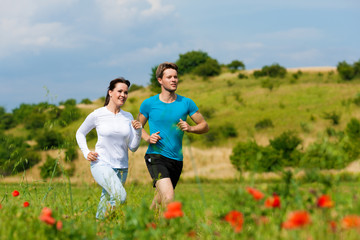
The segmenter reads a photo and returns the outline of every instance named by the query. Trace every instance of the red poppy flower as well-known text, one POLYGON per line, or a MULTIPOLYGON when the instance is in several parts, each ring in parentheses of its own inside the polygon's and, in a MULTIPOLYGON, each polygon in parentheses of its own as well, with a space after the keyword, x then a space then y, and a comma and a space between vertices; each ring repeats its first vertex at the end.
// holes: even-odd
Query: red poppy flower
POLYGON ((52 210, 49 208, 44 207, 42 210, 41 214, 40 215, 39 219, 49 225, 54 225, 56 221, 52 216, 52 210))
POLYGON ((63 225, 62 221, 57 221, 56 225, 56 229, 58 230, 62 230, 63 226, 63 225))
POLYGON ((306 225, 310 223, 311 222, 309 213, 305 211, 295 211, 291 213, 290 213, 288 217, 287 221, 282 224, 282 227, 286 229, 293 229, 301 227, 306 225))
POLYGON ((28 203, 27 201, 23 203, 23 207, 29 207, 30 203, 29 205, 29 201, 28 203))
POLYGON ((19 192, 16 190, 15 189, 12 193, 13 196, 15 197, 19 196, 19 192))
POLYGON ((360 226, 360 216, 354 215, 348 215, 343 218, 341 223, 343 228, 347 229, 354 228, 359 228, 360 226))
POLYGON ((317 206, 323 208, 329 208, 334 206, 334 202, 332 201, 330 196, 328 195, 323 195, 319 197, 317 201, 317 206))
POLYGON ((337 224, 336 221, 331 221, 329 222, 330 228, 333 232, 336 232, 337 228, 337 224))
POLYGON ((146 224, 147 228, 151 228, 156 229, 157 226, 156 225, 154 222, 150 222, 152 223, 148 223, 146 224))
POLYGON ((164 214, 164 217, 167 219, 175 218, 184 216, 183 215, 182 208, 182 204, 179 202, 172 202, 167 205, 167 210, 164 214))
POLYGON ((239 232, 243 229, 242 228, 244 222, 243 215, 241 212, 234 210, 232 211, 230 211, 224 218, 225 221, 229 222, 234 229, 235 232, 239 232))
POLYGON ((270 208, 280 208, 281 205, 280 198, 278 195, 275 194, 271 197, 267 198, 264 204, 265 204, 265 207, 270 208))
POLYGON ((0 208, 1 210, 2 206, 0 203, 0 208))
POLYGON ((264 194, 256 189, 248 187, 246 189, 248 192, 249 193, 253 196, 255 200, 261 200, 264 196, 264 194))

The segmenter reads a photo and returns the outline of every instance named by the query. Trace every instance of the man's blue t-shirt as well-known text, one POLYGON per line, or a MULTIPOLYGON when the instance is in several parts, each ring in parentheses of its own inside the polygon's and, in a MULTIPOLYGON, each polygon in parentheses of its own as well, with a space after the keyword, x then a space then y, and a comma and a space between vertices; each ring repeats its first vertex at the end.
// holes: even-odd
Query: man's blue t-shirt
POLYGON ((178 95, 175 101, 171 103, 164 103, 159 98, 159 94, 158 94, 143 101, 140 107, 140 113, 144 115, 148 119, 150 132, 150 135, 159 131, 159 136, 162 138, 155 144, 150 144, 146 153, 149 154, 160 154, 165 157, 180 161, 183 161, 182 146, 182 140, 184 133, 177 126, 180 120, 186 121, 187 115, 191 116, 199 110, 195 103, 191 99, 178 95))

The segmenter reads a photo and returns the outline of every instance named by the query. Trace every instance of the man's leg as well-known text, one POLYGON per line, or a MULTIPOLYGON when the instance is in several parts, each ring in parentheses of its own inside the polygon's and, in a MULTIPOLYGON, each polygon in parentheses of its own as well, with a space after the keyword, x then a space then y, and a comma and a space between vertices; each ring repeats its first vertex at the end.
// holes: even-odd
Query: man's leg
POLYGON ((167 205, 170 202, 174 200, 174 189, 170 178, 163 178, 156 181, 156 186, 157 192, 150 207, 152 210, 155 206, 156 207, 157 204, 163 207, 167 205))

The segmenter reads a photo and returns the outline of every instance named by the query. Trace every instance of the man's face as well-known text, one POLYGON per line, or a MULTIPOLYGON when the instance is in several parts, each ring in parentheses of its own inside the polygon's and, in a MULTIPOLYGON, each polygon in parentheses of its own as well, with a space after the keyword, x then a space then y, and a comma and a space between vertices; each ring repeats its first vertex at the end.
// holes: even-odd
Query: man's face
POLYGON ((158 80, 162 87, 167 91, 171 92, 175 92, 177 88, 178 80, 177 71, 173 69, 167 69, 163 72, 163 76, 162 78, 158 78, 158 80))

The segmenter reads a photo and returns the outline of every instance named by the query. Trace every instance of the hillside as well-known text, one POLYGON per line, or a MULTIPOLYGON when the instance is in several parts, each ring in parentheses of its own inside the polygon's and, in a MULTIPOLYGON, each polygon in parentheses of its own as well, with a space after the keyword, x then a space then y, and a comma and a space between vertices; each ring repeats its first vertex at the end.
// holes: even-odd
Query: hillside
MULTIPOLYGON (((199 175, 208 178, 232 178, 238 174, 231 164, 229 158, 233 147, 237 142, 251 139, 262 145, 268 145, 271 139, 288 130, 295 131, 303 140, 301 148, 305 149, 328 129, 336 131, 343 131, 351 118, 360 118, 360 107, 353 103, 353 99, 359 94, 360 80, 345 82, 340 81, 335 68, 327 67, 319 67, 317 68, 305 68, 289 69, 286 77, 282 79, 261 78, 257 79, 252 76, 250 71, 241 71, 247 78, 238 78, 239 71, 235 72, 225 71, 219 76, 206 79, 188 75, 182 77, 177 93, 192 98, 199 107, 210 126, 210 132, 202 136, 189 135, 191 146, 185 142, 184 153, 184 167, 183 178, 194 178, 194 164, 199 175), (335 125, 328 119, 323 118, 328 113, 334 113, 340 116, 339 123, 335 125), (273 127, 256 129, 255 125, 265 119, 271 120, 273 127), (223 136, 228 126, 235 129, 237 136, 223 136), (297 76, 293 75, 301 70, 301 74, 297 76)), ((150 182, 143 158, 146 148, 144 144, 136 153, 130 153, 130 167, 129 181, 150 182)), ((130 93, 124 110, 130 112, 136 117, 142 101, 153 94, 149 89, 145 88, 130 93)), ((88 165, 79 150, 79 158, 74 160, 75 170, 71 182, 93 182, 88 165)), ((103 105, 102 100, 98 99, 89 105, 83 104, 78 105, 82 112, 82 118, 61 130, 64 134, 73 135, 88 113, 103 105)), ((47 153, 43 152, 43 160, 25 173, 28 181, 36 181, 40 180, 38 167, 43 163, 47 153)), ((4 178, 2 181, 18 181, 21 175, 4 178)), ((54 156, 63 156, 63 152, 57 150, 47 151, 54 156)), ((359 165, 355 163, 350 166, 350 170, 357 171, 359 165)), ((92 140, 89 145, 94 146, 96 140, 92 140)), ((11 132, 22 132, 18 129, 11 132)))

